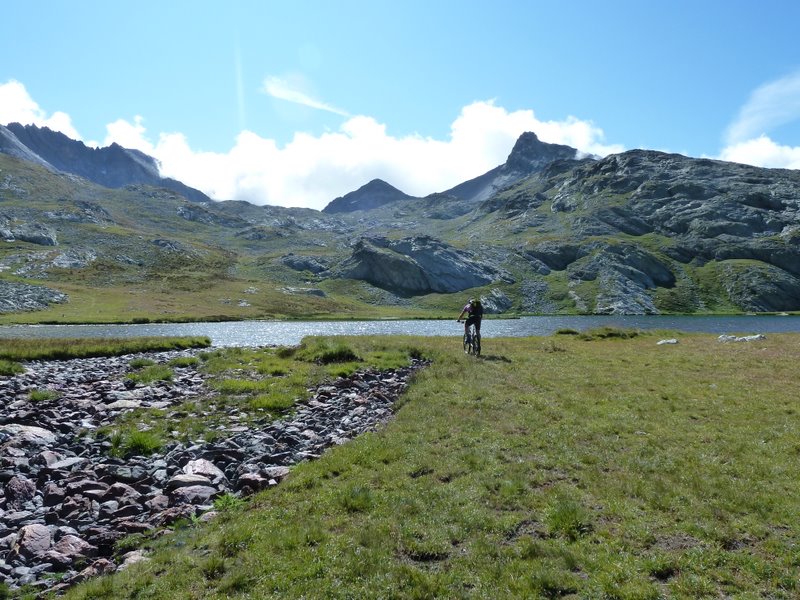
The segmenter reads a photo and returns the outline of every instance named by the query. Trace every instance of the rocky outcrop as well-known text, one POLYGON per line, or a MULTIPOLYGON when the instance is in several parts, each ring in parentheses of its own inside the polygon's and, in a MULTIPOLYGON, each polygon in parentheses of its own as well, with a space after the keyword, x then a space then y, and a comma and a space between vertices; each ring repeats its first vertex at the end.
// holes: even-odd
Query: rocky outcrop
POLYGON ((68 296, 61 292, 44 286, 32 285, 8 281, 0 280, 0 313, 42 310, 52 305, 68 302, 68 296))
POLYGON ((280 258, 281 263, 290 268, 297 271, 308 271, 314 274, 318 274, 323 272, 330 268, 330 264, 328 260, 321 257, 297 255, 290 253, 280 258))
MULTIPOLYGON (((138 407, 162 411, 169 419, 188 398, 210 394, 201 375, 190 367, 175 368, 174 380, 145 386, 133 384, 123 377, 133 356, 29 363, 24 374, 0 380, 0 579, 13 589, 26 584, 33 589, 56 591, 88 577, 123 569, 136 560, 147 560, 143 553, 116 555, 115 542, 131 534, 154 534, 180 519, 213 518, 213 501, 225 494, 244 496, 275 485, 289 473, 293 464, 318 457, 328 446, 340 444, 385 422, 392 414, 392 404, 405 389, 411 375, 425 363, 416 360, 407 368, 381 372, 365 371, 324 384, 286 420, 252 420, 236 410, 214 430, 213 441, 186 443, 174 440, 151 456, 132 456, 122 459, 110 456, 112 441, 91 435, 97 428, 112 425, 118 416, 138 407), (48 388, 59 396, 53 400, 30 400, 31 390, 48 388)), ((191 352, 144 354, 159 363, 191 352)))
POLYGON ((391 241, 385 238, 362 238, 354 246, 352 256, 335 270, 335 275, 342 278, 359 279, 388 290, 407 295, 417 295, 435 292, 448 293, 460 291, 504 279, 510 280, 509 276, 497 268, 481 260, 471 252, 456 249, 438 240, 424 236, 391 241))
POLYGON ((408 195, 379 179, 374 179, 358 189, 332 201, 324 208, 323 212, 331 214, 375 209, 390 203, 412 199, 413 197, 408 195))

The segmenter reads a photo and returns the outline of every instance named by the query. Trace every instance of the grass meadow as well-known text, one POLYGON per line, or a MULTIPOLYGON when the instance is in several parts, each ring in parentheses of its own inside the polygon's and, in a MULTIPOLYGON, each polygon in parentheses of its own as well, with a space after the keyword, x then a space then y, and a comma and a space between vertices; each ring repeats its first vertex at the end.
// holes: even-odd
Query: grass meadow
MULTIPOLYGON (((457 338, 337 338, 336 348, 348 347, 357 358, 368 352, 415 352, 433 360, 431 365, 418 374, 387 426, 327 452, 321 459, 296 466, 283 484, 241 502, 227 501, 210 524, 182 523, 171 535, 141 540, 151 558, 114 576, 89 581, 67 592, 68 599, 379 598, 536 598, 643 599, 674 598, 797 598, 800 594, 800 546, 799 411, 796 388, 800 336, 787 334, 747 343, 720 344, 714 336, 667 332, 632 335, 570 335, 566 333, 542 338, 484 339, 483 357, 464 356, 457 338), (678 337, 677 345, 656 345, 660 337, 678 337)), ((250 365, 262 360, 273 377, 291 377, 285 364, 276 365, 274 355, 250 356, 250 365)), ((219 381, 249 402, 259 391, 248 384, 239 389, 227 376, 219 381)))

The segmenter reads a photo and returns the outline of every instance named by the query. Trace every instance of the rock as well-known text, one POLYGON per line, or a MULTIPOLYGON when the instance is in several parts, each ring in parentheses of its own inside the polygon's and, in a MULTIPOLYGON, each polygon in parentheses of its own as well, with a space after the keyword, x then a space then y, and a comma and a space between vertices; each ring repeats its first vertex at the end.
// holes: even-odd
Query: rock
POLYGON ((5 444, 21 447, 49 446, 56 442, 57 437, 52 431, 39 427, 12 423, 0 425, 0 435, 4 434, 11 434, 12 438, 5 444))
POLYGON ((181 469, 185 474, 192 475, 199 475, 206 478, 215 486, 223 482, 227 482, 227 479, 223 471, 211 462, 203 458, 192 460, 181 469))
POLYGON ((23 506, 32 500, 36 491, 36 486, 34 482, 22 476, 13 476, 7 483, 5 487, 6 509, 18 510, 23 508, 23 506))
POLYGON ((211 480, 205 476, 197 474, 193 474, 181 473, 171 478, 167 483, 165 487, 166 491, 171 491, 183 487, 195 486, 200 485, 212 486, 211 480))
POLYGON ((132 565, 141 562, 149 560, 149 558, 144 550, 134 550, 123 555, 122 559, 122 563, 117 569, 117 571, 124 571, 132 565))
POLYGON ((392 241, 381 238, 363 238, 354 245, 352 256, 338 267, 335 274, 339 277, 365 280, 377 286, 404 294, 416 295, 434 292, 451 293, 487 284, 497 280, 511 280, 509 276, 469 252, 456 249, 442 242, 425 236, 392 241))
POLYGON ((669 338, 671 339, 663 339, 657 342, 657 345, 670 345, 679 344, 678 340, 674 338, 669 338))
POLYGON ((329 261, 321 257, 307 256, 299 256, 291 253, 281 257, 281 263, 294 270, 299 271, 308 271, 315 274, 321 273, 327 270, 330 266, 329 261))
POLYGON ((173 489, 169 491, 170 504, 175 505, 189 504, 194 505, 205 505, 221 492, 216 488, 208 485, 191 485, 189 486, 184 486, 173 489))
POLYGON ((739 336, 729 335, 723 334, 718 337, 718 341, 723 343, 734 342, 748 342, 761 340, 766 339, 766 336, 762 334, 758 334, 746 336, 739 336))
POLYGON ((28 311, 43 310, 51 304, 60 304, 68 301, 68 296, 63 293, 41 285, 32 285, 8 281, 0 280, 0 313, 28 311))
POLYGON ((52 536, 50 528, 44 525, 38 524, 32 524, 21 527, 13 544, 11 552, 12 556, 19 556, 27 558, 31 558, 40 555, 51 548, 52 540, 52 536))

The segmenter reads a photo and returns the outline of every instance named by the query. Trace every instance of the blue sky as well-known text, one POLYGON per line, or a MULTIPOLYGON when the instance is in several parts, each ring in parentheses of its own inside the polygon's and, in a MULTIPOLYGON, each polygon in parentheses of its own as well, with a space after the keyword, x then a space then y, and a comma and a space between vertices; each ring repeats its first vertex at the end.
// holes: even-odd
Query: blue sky
POLYGON ((148 0, 4 0, 4 30, 0 40, 0 123, 19 121, 46 125, 92 145, 119 144, 140 149, 160 159, 163 171, 218 198, 317 208, 378 176, 408 193, 423 195, 449 188, 503 162, 519 134, 532 129, 545 141, 570 144, 581 151, 604 155, 638 147, 775 167, 800 168, 800 3, 793 0, 548 1, 398 0, 275 1, 148 0))

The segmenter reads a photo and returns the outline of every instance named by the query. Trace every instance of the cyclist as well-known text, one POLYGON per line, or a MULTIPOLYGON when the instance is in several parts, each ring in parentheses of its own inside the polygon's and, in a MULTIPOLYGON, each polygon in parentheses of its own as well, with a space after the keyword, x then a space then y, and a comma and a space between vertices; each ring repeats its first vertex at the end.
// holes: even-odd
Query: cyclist
POLYGON ((475 323, 476 334, 479 341, 480 339, 481 322, 483 314, 483 308, 480 299, 470 298, 468 302, 464 307, 457 320, 459 323, 465 314, 468 316, 465 322, 465 335, 466 335, 471 325, 475 323))

